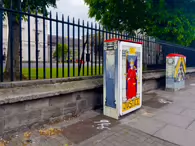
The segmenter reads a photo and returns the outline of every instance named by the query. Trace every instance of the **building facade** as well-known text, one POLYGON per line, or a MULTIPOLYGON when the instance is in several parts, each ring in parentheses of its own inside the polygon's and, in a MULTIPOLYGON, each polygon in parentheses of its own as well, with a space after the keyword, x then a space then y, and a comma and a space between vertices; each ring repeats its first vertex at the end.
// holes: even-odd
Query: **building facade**
MULTIPOLYGON (((47 40, 48 55, 49 61, 50 59, 50 53, 52 57, 53 62, 54 61, 56 61, 56 59, 57 58, 53 57, 53 53, 54 53, 58 44, 62 44, 63 41, 64 43, 64 44, 68 45, 68 37, 64 38, 64 42, 62 36, 58 36, 58 43, 57 40, 57 36, 55 35, 48 35, 47 40)), ((70 37, 69 40, 69 45, 70 55, 70 59, 72 59, 73 57, 73 50, 74 48, 75 55, 74 55, 74 59, 77 60, 79 58, 81 58, 83 50, 83 44, 82 39, 74 38, 74 41, 73 40, 73 38, 70 37), (78 53, 80 47, 80 49, 80 56, 78 56, 78 53), (79 42, 80 40, 80 46, 79 45, 78 41, 79 42), (74 44, 73 46, 73 41, 74 43, 74 44)), ((66 53, 64 57, 65 61, 67 60, 67 55, 66 53)), ((85 49, 85 53, 84 58, 86 55, 86 46, 85 49)))
MULTIPOLYGON (((38 45, 37 49, 38 57, 38 61, 43 61, 43 55, 44 57, 43 50, 45 49, 45 57, 46 61, 48 61, 48 55, 47 41, 48 27, 48 23, 49 22, 45 21, 45 25, 43 25, 43 19, 39 18, 37 18, 37 32, 36 29, 36 20, 34 17, 30 17, 30 20, 26 21, 22 21, 22 33, 21 31, 22 39, 22 61, 25 62, 30 60, 31 62, 35 62, 36 60, 36 36, 37 34, 37 39, 38 45), (30 21, 30 26, 28 29, 28 21, 30 21), (28 54, 29 50, 30 50, 30 58, 29 58, 28 54), (28 36, 30 36, 30 41, 28 40, 28 36), (29 48, 29 41, 30 43, 30 49, 29 48), (45 35, 44 32, 44 28, 45 30, 45 35), (45 42, 44 39, 44 35, 45 37, 45 42), (44 42, 45 44, 45 48, 44 47, 44 42), (30 31, 27 30, 29 29, 30 31), (29 32, 31 33, 28 33, 29 32)), ((3 54, 7 55, 8 41, 8 34, 9 28, 7 19, 5 19, 3 23, 3 54)))

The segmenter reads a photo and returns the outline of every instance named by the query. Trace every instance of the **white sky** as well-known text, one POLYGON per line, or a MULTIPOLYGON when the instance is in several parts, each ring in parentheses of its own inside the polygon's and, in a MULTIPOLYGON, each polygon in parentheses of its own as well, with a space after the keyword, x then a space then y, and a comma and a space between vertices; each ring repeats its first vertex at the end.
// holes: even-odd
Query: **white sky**
MULTIPOLYGON (((75 19, 75 23, 79 22, 78 21, 78 17, 79 18, 81 23, 84 19, 86 23, 87 21, 91 22, 95 22, 95 20, 88 17, 88 6, 84 4, 84 0, 58 0, 57 4, 57 8, 52 8, 48 9, 51 10, 53 19, 54 18, 56 18, 56 12, 58 12, 59 19, 63 18, 62 17, 62 14, 64 14, 64 18, 66 22, 67 20, 68 15, 70 17, 70 21, 72 21, 73 16, 75 19)), ((55 34, 56 34, 56 29, 55 22, 51 25, 53 25, 53 29, 52 33, 55 34)), ((61 35, 60 31, 61 33, 62 26, 61 24, 59 24, 59 29, 58 27, 59 33, 57 34, 61 35)), ((77 37, 77 32, 78 32, 77 28, 75 28, 75 34, 77 37)), ((63 25, 66 27, 64 27, 65 31, 67 30, 67 25, 63 25)), ((70 34, 71 32, 72 34, 72 29, 70 26, 70 34)), ((73 36, 71 34, 69 35, 73 36)), ((64 33, 66 34, 66 32, 64 33)))
POLYGON ((50 8, 50 9, 54 15, 57 11, 59 14, 60 15, 64 14, 65 17, 69 16, 72 17, 78 18, 88 21, 93 21, 92 19, 88 18, 88 6, 87 6, 84 4, 84 0, 58 0, 57 3, 57 8, 53 9, 55 8, 50 8))

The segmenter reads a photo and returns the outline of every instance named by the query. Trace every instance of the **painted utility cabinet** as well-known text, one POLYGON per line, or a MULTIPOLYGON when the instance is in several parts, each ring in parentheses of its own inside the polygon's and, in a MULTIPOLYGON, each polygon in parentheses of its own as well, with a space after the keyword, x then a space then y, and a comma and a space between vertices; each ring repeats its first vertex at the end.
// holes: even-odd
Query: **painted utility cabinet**
POLYGON ((104 41, 104 110, 104 115, 117 119, 118 119, 122 116, 140 108, 142 105, 142 43, 118 39, 112 39, 104 41))
POLYGON ((181 89, 184 88, 185 88, 185 84, 186 68, 186 57, 184 55, 178 54, 169 54, 166 58, 166 90, 176 91, 181 89))

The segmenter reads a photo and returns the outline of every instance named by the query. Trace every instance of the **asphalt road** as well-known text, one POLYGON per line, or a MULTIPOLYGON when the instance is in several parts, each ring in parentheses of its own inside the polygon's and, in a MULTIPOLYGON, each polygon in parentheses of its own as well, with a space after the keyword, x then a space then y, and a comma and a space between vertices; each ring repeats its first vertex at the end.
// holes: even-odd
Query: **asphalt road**
MULTIPOLYGON (((43 66, 43 62, 39 62, 38 64, 38 68, 43 68, 44 64, 43 66)), ((22 68, 28 68, 28 63, 22 63, 22 68)), ((36 68, 36 63, 31 63, 31 68, 36 68)), ((50 63, 45 63, 46 68, 50 68, 50 63)), ((56 68, 56 63, 53 62, 52 64, 52 68, 56 68)), ((62 68, 62 63, 58 63, 58 68, 62 68)), ((68 63, 64 63, 64 67, 67 68, 68 68, 68 63)), ((70 63, 70 67, 73 67, 73 63, 70 63)), ((75 67, 78 67, 78 63, 75 63, 75 67)), ((96 63, 93 63, 93 67, 95 67, 95 64, 96 63)), ((87 67, 87 63, 83 64, 87 67)), ((97 63, 96 64, 98 66, 99 66, 99 62, 97 63)), ((91 63, 89 63, 89 66, 91 66, 91 63)), ((5 63, 3 65, 5 68, 5 63)), ((101 63, 100 65, 102 65, 101 63)))

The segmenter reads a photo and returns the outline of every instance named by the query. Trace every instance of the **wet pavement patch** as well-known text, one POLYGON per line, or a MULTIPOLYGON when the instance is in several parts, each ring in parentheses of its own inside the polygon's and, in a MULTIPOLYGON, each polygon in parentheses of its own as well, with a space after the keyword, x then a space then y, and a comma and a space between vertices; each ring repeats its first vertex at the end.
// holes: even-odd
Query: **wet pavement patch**
POLYGON ((72 142, 76 144, 77 144, 94 136, 105 130, 109 130, 110 129, 114 126, 120 123, 116 120, 105 116, 103 115, 99 115, 93 118, 82 121, 67 127, 62 130, 62 134, 72 142))
POLYGON ((157 97, 153 97, 148 100, 144 101, 143 100, 143 105, 146 106, 153 108, 159 109, 160 108, 161 108, 166 105, 171 103, 173 102, 168 100, 155 96, 157 97))

